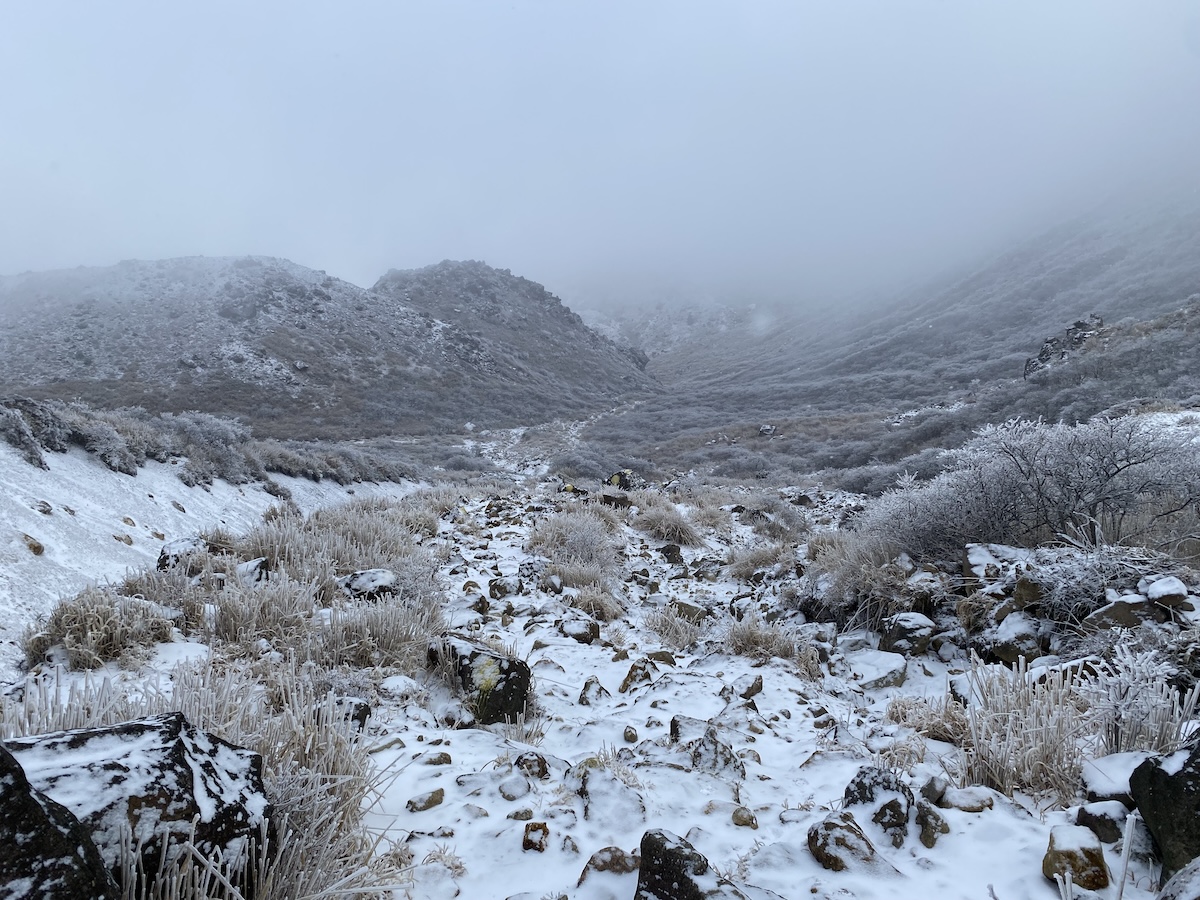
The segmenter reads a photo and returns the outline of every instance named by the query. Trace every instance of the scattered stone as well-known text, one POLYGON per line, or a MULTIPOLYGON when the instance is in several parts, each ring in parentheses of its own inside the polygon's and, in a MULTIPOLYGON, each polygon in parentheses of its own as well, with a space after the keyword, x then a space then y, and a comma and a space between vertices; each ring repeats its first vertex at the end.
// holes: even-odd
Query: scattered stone
POLYGON ((1117 628, 1136 628, 1147 622, 1166 622, 1170 613, 1161 605, 1143 596, 1126 594, 1100 607, 1085 617, 1081 623, 1082 630, 1088 633, 1117 628))
POLYGON ((266 557, 261 557, 240 563, 236 567, 235 572, 241 584, 248 586, 252 586, 269 578, 269 571, 266 557))
POLYGON ((113 534, 112 536, 114 540, 132 546, 133 542, 132 536, 123 532, 122 534, 113 534))
POLYGON ((719 693, 720 698, 729 702, 735 697, 748 700, 761 693, 763 686, 763 680, 761 674, 754 675, 746 674, 735 680, 732 684, 723 686, 719 693))
POLYGON ((602 699, 612 696, 609 691, 603 687, 596 675, 590 675, 585 682, 578 699, 579 704, 585 706, 590 706, 602 699))
MULTIPOLYGON (((746 900, 747 895, 722 878, 711 872, 708 860, 685 839, 665 830, 655 830, 644 833, 640 847, 641 862, 638 872, 638 882, 634 900, 746 900)), ((759 891, 757 896, 770 897, 770 893, 759 891)))
POLYGON ((503 798, 510 801, 514 801, 527 795, 530 791, 530 785, 528 780, 522 775, 513 775, 501 782, 498 787, 499 792, 503 798))
POLYGON ((463 809, 467 815, 474 819, 479 819, 489 817, 490 813, 487 809, 481 806, 473 804, 465 804, 463 809))
POLYGON ((917 656, 926 652, 936 627, 935 623, 927 617, 917 612, 905 612, 890 617, 884 620, 884 629, 879 644, 880 651, 901 653, 906 656, 917 656))
POLYGON ((631 874, 639 870, 641 861, 640 856, 635 853, 631 854, 618 847, 610 846, 597 851, 591 856, 581 872, 576 886, 582 886, 590 873, 601 872, 622 875, 631 874))
POLYGON ((443 751, 424 755, 422 762, 424 765, 435 766, 452 765, 452 759, 449 753, 443 751))
POLYGON ((53 508, 51 504, 43 499, 34 504, 33 509, 44 515, 48 516, 53 514, 53 508))
POLYGON ((524 586, 519 576, 502 576, 488 580, 488 596, 493 600, 499 600, 505 597, 521 594, 524 586))
POLYGON ((1042 870, 1046 878, 1053 881, 1055 874, 1065 878, 1069 873, 1074 884, 1088 890, 1102 890, 1109 886, 1110 880, 1100 841, 1089 828, 1071 825, 1059 825, 1052 827, 1047 851, 1043 859, 1042 870))
POLYGON ((1037 620, 1023 612, 1014 612, 1005 618, 993 631, 990 642, 990 651, 998 659, 1007 664, 1014 664, 1021 659, 1030 662, 1043 655, 1045 651, 1044 642, 1040 634, 1037 620))
POLYGON ((525 825, 522 847, 523 851, 529 851, 544 852, 549 839, 549 829, 547 824, 543 822, 530 822, 525 825))
POLYGON ((1086 804, 1079 809, 1076 816, 1076 824, 1091 829, 1102 843, 1112 844, 1121 840, 1124 830, 1124 824, 1129 811, 1119 799, 1086 804))
POLYGON ((676 661, 674 655, 668 650, 661 649, 647 653, 647 658, 655 662, 664 664, 672 667, 676 665, 676 661))
POLYGON ((659 548, 658 552, 665 558, 667 562, 673 565, 684 565, 684 560, 680 546, 677 544, 668 544, 659 548))
POLYGON ((950 787, 949 781, 946 777, 939 775, 932 775, 920 789, 919 792, 922 798, 935 805, 939 803, 946 791, 950 787))
POLYGON ((844 791, 845 806, 866 805, 873 808, 872 821, 880 826, 896 848, 902 846, 908 834, 908 818, 914 799, 911 789, 892 771, 866 765, 859 770, 844 791))
POLYGON ((600 626, 595 620, 581 613, 575 613, 561 620, 558 625, 560 633, 581 643, 589 645, 598 640, 600 636, 600 626))
POLYGON ((808 832, 808 847, 814 858, 826 869, 837 872, 855 868, 874 868, 877 861, 875 849, 850 812, 844 810, 828 816, 821 822, 812 826, 808 832))
POLYGON ((40 556, 44 554, 45 550, 45 546, 42 542, 27 534, 22 533, 22 539, 31 553, 36 556, 40 556))
POLYGON ((0 744, 0 885, 7 885, 6 898, 96 898, 100 900, 115 900, 122 895, 87 828, 70 811, 31 786, 20 763, 0 744))
POLYGON ((626 693, 639 685, 652 682, 652 673, 658 673, 658 667, 647 658, 643 657, 635 661, 630 667, 619 689, 619 693, 626 693))
POLYGON ((709 725, 701 738, 689 742, 682 747, 689 754, 691 763, 693 769, 727 777, 739 781, 745 779, 746 773, 744 764, 731 747, 720 739, 715 726, 709 725))
POLYGON ((624 727, 623 736, 624 740, 628 743, 635 743, 638 739, 638 735, 636 729, 630 725, 624 727))
POLYGON ((399 579, 396 573, 387 569, 378 568, 358 571, 337 579, 338 586, 347 596, 353 599, 368 601, 380 600, 394 595, 399 588, 399 579))
POLYGON ((995 800, 993 792, 986 788, 978 786, 972 786, 965 788, 947 788, 936 805, 946 810, 951 808, 966 812, 979 813, 994 807, 995 800))
POLYGON ((1164 576, 1153 580, 1145 579, 1148 583, 1138 585, 1139 592, 1144 593, 1148 599, 1167 607, 1176 607, 1184 604, 1188 600, 1189 590, 1182 580, 1175 576, 1164 576))
POLYGON ((444 801, 445 792, 443 788, 438 788, 432 791, 415 796, 407 801, 406 806, 409 812, 420 812, 428 810, 440 804, 444 801))
POLYGON ((539 753, 530 750, 519 755, 514 762, 516 769, 529 777, 544 780, 550 777, 550 770, 546 758, 539 753))
POLYGON ((685 620, 694 624, 699 624, 708 614, 704 608, 696 605, 676 600, 668 603, 668 608, 680 618, 685 620))
POLYGON ((919 839, 926 848, 933 849, 940 835, 949 833, 949 826, 945 819, 931 803, 922 797, 916 801, 916 811, 915 822, 919 829, 919 839))
POLYGON ((1170 877, 1200 855, 1200 830, 1196 826, 1200 811, 1200 747, 1185 749, 1166 756, 1148 758, 1134 770, 1130 778, 1131 794, 1144 821, 1160 850, 1165 878, 1170 877))
POLYGON ((759 829, 756 817, 751 810, 743 806, 738 806, 733 811, 731 818, 734 825, 741 827, 749 827, 755 830, 759 829))
POLYGON ((862 649, 846 653, 845 657, 859 686, 865 690, 875 690, 903 685, 907 672, 907 663, 905 657, 901 654, 869 649, 862 649))
POLYGON ((532 809, 526 808, 522 808, 509 813, 506 818, 517 821, 530 821, 533 817, 533 813, 532 809))

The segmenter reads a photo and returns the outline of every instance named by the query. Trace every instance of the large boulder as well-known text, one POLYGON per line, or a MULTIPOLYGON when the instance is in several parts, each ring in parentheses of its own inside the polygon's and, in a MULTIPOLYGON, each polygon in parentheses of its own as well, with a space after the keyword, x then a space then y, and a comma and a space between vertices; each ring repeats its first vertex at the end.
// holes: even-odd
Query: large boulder
POLYGON ((927 650, 936 626, 932 620, 918 612, 904 612, 890 617, 884 620, 884 630, 878 646, 881 651, 899 653, 909 656, 921 655, 927 650))
POLYGON ((9 751, 0 744, 0 893, 6 898, 45 898, 49 900, 74 900, 78 898, 117 899, 121 894, 88 829, 67 809, 31 786, 21 766, 9 751))
POLYGON ((263 786, 261 756, 197 729, 179 712, 103 727, 60 732, 10 740, 7 745, 34 787, 69 809, 89 830, 108 869, 117 872, 123 842, 128 834, 140 845, 142 871, 156 872, 162 858, 173 862, 186 840, 208 858, 220 854, 236 871, 239 861, 249 862, 269 832, 271 808, 263 786))
POLYGON ((1200 817, 1200 747, 1182 750, 1164 757, 1151 757, 1136 768, 1129 779, 1132 797, 1161 853, 1164 877, 1169 878, 1200 855, 1200 830, 1195 826, 1200 817))
POLYGON ((481 724, 513 722, 526 713, 532 681, 531 669, 524 661, 504 655, 491 648, 457 634, 449 633, 430 644, 426 663, 431 667, 445 664, 467 695, 467 703, 476 720, 481 724))

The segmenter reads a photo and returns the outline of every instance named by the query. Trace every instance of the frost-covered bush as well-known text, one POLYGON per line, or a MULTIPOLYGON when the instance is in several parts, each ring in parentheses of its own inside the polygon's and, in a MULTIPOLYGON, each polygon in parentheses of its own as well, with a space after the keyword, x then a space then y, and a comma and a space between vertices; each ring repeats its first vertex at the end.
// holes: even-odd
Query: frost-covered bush
POLYGON ((678 650, 685 650, 695 644, 703 633, 703 626, 691 617, 681 613, 677 607, 669 605, 652 612, 645 617, 644 626, 657 633, 665 645, 678 650))
POLYGON ((769 659, 773 657, 788 659, 797 657, 799 648, 793 636, 776 624, 770 623, 756 616, 748 616, 742 619, 730 622, 724 631, 723 642, 727 652, 756 659, 769 659))
POLYGON ((678 509, 672 503, 666 502, 640 511, 632 524, 640 530, 659 540, 685 546, 700 546, 703 542, 702 536, 678 509))
POLYGON ((170 640, 176 619, 182 617, 178 611, 139 597, 124 597, 104 588, 88 588, 75 597, 58 603, 45 622, 27 630, 24 639, 24 650, 27 664, 33 666, 44 661, 49 650, 57 646, 64 651, 70 669, 93 669, 107 662, 124 660, 159 643, 170 640))
POLYGON ((1016 421, 981 429, 970 443, 951 454, 952 468, 926 484, 911 484, 884 494, 857 524, 860 532, 871 533, 918 558, 956 559, 967 542, 987 542, 1030 546, 1059 537, 1093 545, 1109 543, 1170 547, 1196 527, 1196 505, 1200 500, 1200 460, 1194 428, 1162 424, 1151 418, 1131 417, 1072 426, 1016 421))
POLYGON ((588 507, 570 507, 557 514, 541 519, 531 531, 525 549, 529 552, 541 554, 550 560, 552 573, 561 575, 565 584, 581 587, 591 583, 602 584, 616 571, 620 547, 613 533, 613 526, 603 515, 588 507))

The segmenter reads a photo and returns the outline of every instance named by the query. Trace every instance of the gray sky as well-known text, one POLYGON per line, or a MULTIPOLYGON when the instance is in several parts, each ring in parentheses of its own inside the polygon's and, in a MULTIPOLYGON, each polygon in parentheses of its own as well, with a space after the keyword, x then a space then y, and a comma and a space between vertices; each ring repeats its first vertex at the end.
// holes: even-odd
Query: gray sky
POLYGON ((0 273, 172 256, 257 253, 283 256, 367 286, 390 267, 413 267, 449 258, 477 258, 538 280, 578 304, 621 293, 643 279, 656 290, 694 290, 714 296, 823 298, 945 268, 1154 178, 1182 178, 1200 163, 1200 4, 1184 1, 811 2, 754 0, 658 2, 349 2, 59 3, 0 3, 0 273))

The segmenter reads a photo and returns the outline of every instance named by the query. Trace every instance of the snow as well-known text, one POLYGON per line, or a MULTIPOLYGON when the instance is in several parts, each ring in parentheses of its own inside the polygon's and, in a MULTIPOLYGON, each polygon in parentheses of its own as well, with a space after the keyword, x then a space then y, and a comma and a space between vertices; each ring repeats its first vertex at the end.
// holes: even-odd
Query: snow
MULTIPOLYGON (((633 663, 665 646, 644 620, 660 604, 677 601, 724 610, 747 586, 721 573, 714 582, 666 578, 670 568, 641 537, 627 531, 628 565, 648 568, 661 593, 647 598, 628 585, 622 639, 612 625, 601 624, 601 640, 586 645, 560 632, 557 623, 574 615, 562 598, 535 591, 514 596, 511 623, 474 612, 461 585, 512 574, 529 558, 523 548, 530 522, 484 525, 485 499, 467 499, 437 540, 445 543, 446 618, 459 630, 514 646, 535 673, 541 735, 513 727, 447 728, 442 713, 459 702, 437 677, 391 675, 380 682, 365 736, 381 792, 366 814, 382 853, 401 846, 414 853, 410 896, 490 898, 558 896, 592 900, 632 897, 638 876, 594 871, 578 883, 591 854, 606 847, 636 850, 644 832, 657 827, 684 836, 720 871, 784 897, 850 897, 866 900, 900 897, 975 898, 994 895, 1008 900, 1054 897, 1039 867, 1053 827, 1071 824, 1069 810, 1037 812, 988 792, 994 807, 980 812, 940 809, 951 831, 928 850, 914 834, 897 850, 867 815, 858 818, 884 863, 875 871, 833 873, 821 868, 807 848, 807 830, 839 806, 850 778, 912 733, 884 718, 894 696, 941 697, 963 668, 928 655, 913 660, 874 649, 874 635, 840 636, 831 669, 818 683, 804 679, 794 662, 723 653, 717 633, 655 665, 649 683, 618 691, 633 663), (670 742, 671 722, 679 716, 714 724, 714 735, 737 759, 722 770, 711 745, 693 759, 686 720, 681 742, 670 742), (762 677, 762 690, 750 701, 721 699, 721 689, 762 677), (521 850, 528 823, 545 823, 549 836, 543 852, 521 850), (550 775, 544 780, 523 772, 516 759, 528 751, 544 756, 550 775), (410 811, 407 802, 441 789, 444 801, 424 811, 410 811), (586 707, 577 702, 584 683, 592 675, 604 686, 586 707), (750 810, 757 828, 734 824, 735 809, 750 810), (450 755, 450 765, 426 765, 436 752, 450 755)), ((0 630, 10 642, 59 595, 97 579, 121 577, 126 567, 152 565, 164 543, 218 524, 233 531, 249 529, 276 500, 255 486, 214 485, 210 491, 184 487, 170 466, 150 465, 135 478, 113 474, 83 454, 49 455, 50 472, 34 469, 0 445, 0 534, 29 533, 46 543, 47 553, 37 558, 22 544, 0 544, 0 630), (134 519, 132 546, 111 539, 123 516, 134 519), (53 505, 50 517, 32 508, 41 499, 53 505)), ((159 647, 140 677, 149 677, 207 651, 201 643, 179 639, 159 647)), ((305 510, 348 498, 345 488, 280 478, 305 510)), ((1088 764, 1089 784, 1125 784, 1135 762, 1108 757, 1088 764)), ((910 780, 914 789, 943 769, 939 757, 955 749, 930 741, 910 780)), ((1129 900, 1149 900, 1151 879, 1141 862, 1123 896, 1129 900)), ((684 551, 689 563, 731 548, 714 545, 684 551)), ((355 493, 405 493, 406 486, 358 486, 355 493)), ((487 684, 496 674, 481 656, 474 679, 487 684)), ((18 679, 12 644, 1 677, 18 679)), ((1104 848, 1111 868, 1120 871, 1117 849, 1104 848)))
POLYGON ((1089 794, 1104 797, 1115 797, 1128 796, 1130 792, 1130 777, 1135 769, 1151 755, 1141 751, 1135 751, 1108 755, 1087 761, 1084 765, 1082 776, 1086 788, 1089 794))

